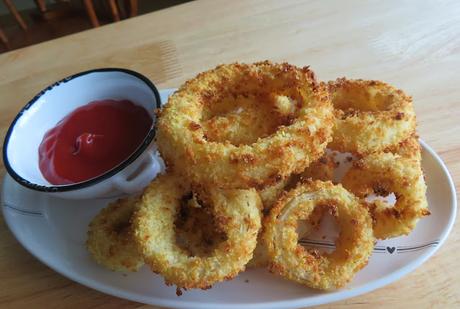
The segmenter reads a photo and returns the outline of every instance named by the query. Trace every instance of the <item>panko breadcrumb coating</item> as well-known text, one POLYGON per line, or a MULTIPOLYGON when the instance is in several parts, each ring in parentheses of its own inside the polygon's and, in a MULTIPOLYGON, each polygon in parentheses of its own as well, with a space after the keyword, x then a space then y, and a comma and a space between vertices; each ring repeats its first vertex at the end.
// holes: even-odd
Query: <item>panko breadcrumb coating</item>
POLYGON ((133 216, 132 221, 134 232, 134 238, 144 258, 145 263, 150 266, 153 272, 161 274, 168 285, 173 284, 180 288, 196 288, 207 289, 215 283, 233 278, 240 272, 244 270, 247 263, 252 257, 256 244, 256 240, 261 224, 261 204, 260 197, 254 189, 246 190, 219 190, 215 188, 193 188, 183 182, 181 177, 171 174, 166 174, 156 178, 145 191, 139 203, 139 208, 133 216), (226 239, 218 244, 209 256, 194 256, 177 244, 174 223, 184 196, 189 196, 191 192, 198 195, 204 207, 208 207, 217 225, 226 234, 226 239))
POLYGON ((267 246, 270 263, 269 270, 286 278, 316 289, 330 290, 340 288, 350 281, 358 271, 366 265, 374 246, 374 241, 371 218, 367 210, 362 204, 359 199, 339 185, 334 185, 330 182, 314 181, 309 180, 304 183, 300 183, 296 188, 286 193, 280 198, 264 221, 263 239, 267 246), (316 226, 318 218, 314 213, 318 207, 321 215, 326 210, 335 218, 340 228, 340 234, 335 243, 336 249, 331 253, 321 253, 314 249, 305 248, 298 243, 298 234, 296 230, 299 220, 313 220, 312 224, 316 226))
MULTIPOLYGON (((326 154, 324 154, 321 158, 314 162, 305 170, 300 174, 291 175, 288 179, 283 180, 273 185, 267 187, 258 191, 264 207, 264 213, 267 214, 283 192, 287 191, 295 187, 301 179, 306 179, 321 180, 325 181, 333 179, 334 170, 336 166, 333 156, 326 154)), ((256 248, 254 251, 254 255, 246 267, 250 268, 267 267, 269 261, 267 249, 259 234, 256 248)))
POLYGON ((380 81, 350 80, 340 78, 333 82, 329 82, 328 86, 336 116, 336 124, 334 130, 332 142, 328 145, 329 148, 343 152, 349 152, 360 155, 383 151, 387 147, 394 146, 411 136, 415 132, 416 120, 411 98, 402 91, 392 86, 380 81))
POLYGON ((414 134, 410 136, 410 137, 396 145, 388 147, 388 148, 383 151, 385 152, 389 152, 395 154, 397 154, 403 157, 416 160, 416 161, 421 162, 421 147, 416 134, 414 134))
POLYGON ((303 171, 299 176, 302 178, 310 178, 314 180, 332 181, 334 177, 334 171, 337 166, 333 156, 329 154, 325 153, 324 155, 314 162, 303 171))
MULTIPOLYGON (((300 68, 287 64, 273 64, 267 61, 253 64, 236 64, 221 65, 214 69, 200 74, 187 82, 169 98, 168 103, 162 110, 158 119, 157 143, 161 154, 169 167, 189 177, 192 181, 203 185, 208 184, 224 188, 261 188, 286 178, 293 173, 300 173, 313 161, 320 157, 331 139, 332 129, 334 122, 332 106, 326 88, 318 84, 313 73, 308 67, 300 68), (276 123, 276 130, 267 136, 262 136, 252 143, 235 145, 230 141, 220 142, 208 141, 206 133, 210 128, 202 128, 207 119, 223 114, 228 114, 228 100, 241 97, 248 98, 256 107, 253 112, 264 113, 268 110, 275 110, 265 121, 276 123), (285 106, 289 101, 292 106, 292 110, 285 106)), ((234 106, 236 110, 240 107, 234 106)))
POLYGON ((137 198, 131 198, 118 199, 101 210, 99 214, 89 223, 88 237, 86 245, 93 258, 100 264, 114 271, 137 271, 144 263, 142 257, 138 251, 133 238, 130 220, 136 206, 137 198))
POLYGON ((97 262, 113 270, 134 271, 146 263, 152 271, 164 277, 166 284, 177 286, 177 296, 184 289, 198 288, 206 289, 218 282, 231 279, 248 267, 267 267, 271 272, 315 289, 331 290, 343 287, 366 265, 377 238, 383 239, 409 233, 421 217, 428 214, 425 184, 421 167, 421 151, 415 129, 416 121, 411 98, 392 86, 380 81, 338 79, 327 83, 318 82, 309 67, 300 68, 286 63, 278 64, 266 61, 250 64, 227 64, 199 74, 184 84, 170 97, 167 105, 158 113, 156 143, 167 167, 166 173, 156 178, 145 190, 140 198, 123 199, 111 204, 97 215, 90 224, 87 243, 88 250, 97 262), (335 219, 340 229, 335 251, 328 253, 299 244, 299 240, 317 230, 326 212, 335 219), (336 151, 352 153, 346 160, 355 162, 340 184, 333 185, 336 151), (381 200, 366 203, 369 194, 386 195, 392 192, 396 195, 396 204, 393 208, 381 200), (326 147, 334 153, 325 152, 326 147))
POLYGON ((386 196, 390 193, 394 193, 396 197, 396 202, 392 208, 384 201, 378 199, 370 204, 370 208, 374 221, 374 233, 377 238, 384 239, 409 234, 413 229, 420 218, 429 214, 426 196, 426 186, 420 164, 420 160, 389 153, 380 153, 370 155, 354 163, 353 166, 347 173, 342 181, 343 186, 355 194, 359 197, 364 198, 371 194, 375 194, 381 196, 386 196))

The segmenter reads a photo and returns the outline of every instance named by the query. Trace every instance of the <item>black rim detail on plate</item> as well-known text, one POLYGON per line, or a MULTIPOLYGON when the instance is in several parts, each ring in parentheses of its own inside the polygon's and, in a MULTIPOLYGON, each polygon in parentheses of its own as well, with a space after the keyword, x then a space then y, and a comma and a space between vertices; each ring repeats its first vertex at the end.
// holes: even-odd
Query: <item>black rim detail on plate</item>
POLYGON ((24 186, 31 189, 44 192, 65 192, 85 188, 97 183, 101 182, 116 174, 133 162, 144 152, 154 138, 156 129, 156 124, 152 122, 152 126, 143 141, 134 153, 124 161, 112 169, 101 175, 86 181, 74 184, 58 186, 45 186, 32 183, 23 178, 14 171, 9 162, 7 154, 7 149, 11 135, 16 123, 29 108, 42 96, 53 88, 59 85, 70 81, 78 77, 93 73, 114 72, 121 72, 136 77, 147 85, 153 93, 156 100, 157 109, 161 107, 161 100, 159 92, 153 83, 145 76, 137 72, 128 69, 118 68, 101 68, 81 72, 67 77, 47 87, 41 91, 23 107, 11 123, 4 140, 3 147, 3 162, 8 173, 15 181, 24 186))
MULTIPOLYGON (((387 253, 391 254, 398 253, 403 253, 417 251, 429 248, 430 247, 434 247, 439 246, 440 240, 435 240, 421 245, 407 246, 375 246, 373 250, 374 253, 387 253)), ((315 247, 331 249, 335 249, 335 243, 331 241, 326 241, 316 240, 305 238, 299 240, 299 244, 303 245, 315 247)))

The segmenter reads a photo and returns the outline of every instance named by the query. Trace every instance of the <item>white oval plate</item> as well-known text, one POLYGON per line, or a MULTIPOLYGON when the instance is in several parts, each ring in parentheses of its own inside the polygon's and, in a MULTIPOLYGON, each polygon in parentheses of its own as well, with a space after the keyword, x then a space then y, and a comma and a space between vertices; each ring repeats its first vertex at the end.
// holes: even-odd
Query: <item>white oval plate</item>
MULTIPOLYGON (((27 250, 41 261, 59 273, 77 282, 105 293, 134 301, 168 307, 187 308, 293 308, 317 305, 337 301, 365 293, 394 282, 415 269, 428 259, 444 242, 452 227, 456 214, 456 201, 455 190, 451 177, 442 161, 431 148, 421 141, 423 148, 423 168, 425 172, 428 189, 427 194, 431 215, 421 220, 414 231, 408 236, 378 242, 369 263, 346 288, 332 292, 322 292, 310 289, 275 276, 262 269, 254 269, 246 271, 233 280, 217 284, 212 289, 204 291, 199 290, 187 291, 180 297, 176 296, 174 287, 167 287, 160 276, 152 273, 146 266, 136 273, 118 273, 109 271, 93 262, 85 248, 87 226, 92 217, 110 201, 108 200, 71 201, 53 198, 25 188, 19 185, 7 175, 3 183, 2 206, 4 217, 13 234, 27 250)), ((172 90, 165 90, 161 92, 163 103, 172 90)), ((318 244, 326 247, 330 244, 318 244)))

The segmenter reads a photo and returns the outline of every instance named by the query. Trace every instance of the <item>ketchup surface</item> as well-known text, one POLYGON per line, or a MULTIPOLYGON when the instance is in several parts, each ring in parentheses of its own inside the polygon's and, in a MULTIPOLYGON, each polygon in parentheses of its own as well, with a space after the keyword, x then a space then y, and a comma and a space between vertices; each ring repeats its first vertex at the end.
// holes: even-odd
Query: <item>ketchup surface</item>
POLYGON ((127 100, 102 100, 92 102, 78 108, 66 116, 53 128, 46 133, 39 147, 39 167, 42 174, 51 184, 60 185, 82 182, 98 176, 112 169, 130 156, 141 144, 151 127, 153 120, 145 109, 127 100))

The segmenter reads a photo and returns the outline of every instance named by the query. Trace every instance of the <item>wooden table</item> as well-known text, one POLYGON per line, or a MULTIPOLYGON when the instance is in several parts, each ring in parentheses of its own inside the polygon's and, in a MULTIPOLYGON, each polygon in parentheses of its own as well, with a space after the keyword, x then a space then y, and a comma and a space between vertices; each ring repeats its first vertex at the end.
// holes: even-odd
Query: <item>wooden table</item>
MULTIPOLYGON (((382 1, 378 2, 350 1, 273 1, 197 1, 8 53, 0 55, 0 134, 2 138, 15 114, 30 98, 46 85, 69 74, 95 67, 118 66, 134 69, 153 79, 160 88, 176 87, 199 72, 219 64, 236 61, 249 62, 266 59, 288 62, 299 65, 311 65, 320 79, 327 80, 342 76, 383 80, 402 88, 414 98, 421 137, 439 153, 449 168, 459 191, 460 175, 460 1, 382 1)), ((143 305, 108 296, 75 283, 61 276, 39 262, 21 247, 0 218, 0 307, 41 307, 94 308, 102 305, 107 308, 139 308, 143 305)), ((330 305, 336 307, 447 307, 460 307, 460 231, 457 224, 443 247, 423 266, 397 282, 374 292, 330 305)), ((2 164, 0 174, 5 172, 2 164)))

